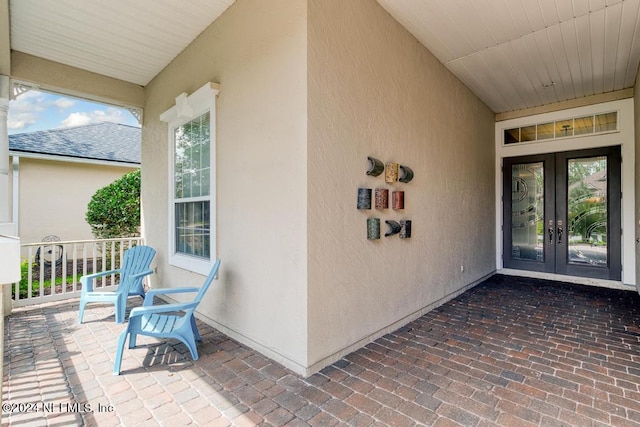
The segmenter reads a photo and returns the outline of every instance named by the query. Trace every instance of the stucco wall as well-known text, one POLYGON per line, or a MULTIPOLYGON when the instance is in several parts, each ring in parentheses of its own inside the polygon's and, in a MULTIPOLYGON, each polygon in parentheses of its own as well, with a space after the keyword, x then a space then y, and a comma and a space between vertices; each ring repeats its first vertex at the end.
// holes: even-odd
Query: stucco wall
MULTIPOLYGON (((637 239, 640 235, 640 68, 635 82, 634 97, 634 119, 635 125, 634 129, 635 133, 635 162, 636 166, 635 187, 635 204, 635 235, 637 239)), ((636 244, 636 262, 635 266, 636 272, 636 285, 640 293, 640 285, 638 285, 640 276, 640 251, 636 244)))
POLYGON ((168 158, 167 125, 159 121, 159 115, 174 105, 176 96, 183 92, 190 94, 209 81, 221 84, 217 107, 217 252, 222 261, 220 277, 208 293, 199 311, 222 331, 298 371, 306 365, 306 279, 307 275, 306 222, 307 185, 306 178, 306 3, 298 0, 256 1, 238 0, 145 88, 145 117, 143 128, 143 168, 143 212, 147 242, 158 250, 158 286, 200 285, 204 277, 167 265, 168 245, 168 158))
POLYGON ((42 89, 81 97, 101 102, 111 103, 116 105, 140 107, 144 104, 144 92, 141 86, 126 82, 37 57, 17 51, 11 51, 11 77, 22 81, 35 83, 42 89))
POLYGON ((66 241, 75 240, 94 239, 90 228, 85 219, 87 205, 96 191, 135 169, 126 167, 93 165, 71 162, 49 161, 22 157, 19 163, 19 232, 22 243, 31 243, 40 242, 45 236, 55 235, 66 241))
POLYGON ((309 364, 319 366, 384 331, 387 326, 406 321, 426 307, 439 302, 495 270, 493 113, 373 0, 310 0, 308 7, 308 124, 309 364), (405 211, 359 211, 355 208, 358 187, 379 187, 405 190, 405 211), (367 156, 408 165, 416 174, 409 184, 386 185, 383 177, 373 178, 364 175, 368 167, 367 156), (397 236, 386 238, 384 219, 412 219, 412 238, 403 240, 397 236), (366 239, 366 219, 371 216, 382 218, 382 236, 377 242, 366 239))

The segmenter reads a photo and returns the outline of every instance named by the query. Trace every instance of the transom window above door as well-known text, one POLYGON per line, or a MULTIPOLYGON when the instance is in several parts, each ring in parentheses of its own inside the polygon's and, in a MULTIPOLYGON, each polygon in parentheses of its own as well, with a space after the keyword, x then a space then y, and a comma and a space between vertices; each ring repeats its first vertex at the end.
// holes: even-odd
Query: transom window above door
POLYGON ((558 120, 512 128, 504 130, 503 139, 504 145, 545 140, 604 133, 618 130, 618 115, 616 111, 604 113, 595 114, 572 118, 558 120))

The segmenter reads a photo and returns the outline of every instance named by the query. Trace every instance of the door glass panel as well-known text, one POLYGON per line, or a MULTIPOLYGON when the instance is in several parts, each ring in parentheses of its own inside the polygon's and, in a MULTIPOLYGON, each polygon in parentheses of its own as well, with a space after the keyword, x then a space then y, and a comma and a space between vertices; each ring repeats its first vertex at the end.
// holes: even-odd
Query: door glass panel
POLYGON ((568 263, 573 264, 578 264, 602 267, 607 267, 607 156, 578 159, 568 159, 568 225, 567 229, 568 247, 568 263))
POLYGON ((511 210, 512 216, 511 220, 512 234, 512 250, 511 259, 517 260, 544 261, 543 249, 544 237, 544 175, 543 162, 524 164, 512 164, 512 202, 511 210))

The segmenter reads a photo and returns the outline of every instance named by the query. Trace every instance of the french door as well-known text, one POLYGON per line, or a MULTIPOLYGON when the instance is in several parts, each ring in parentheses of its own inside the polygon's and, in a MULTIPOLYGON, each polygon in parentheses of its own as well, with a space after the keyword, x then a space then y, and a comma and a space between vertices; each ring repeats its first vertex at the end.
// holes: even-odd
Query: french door
POLYGON ((503 263, 505 268, 510 268, 613 280, 621 280, 621 167, 620 147, 602 148, 504 159, 503 166, 503 237, 503 263))

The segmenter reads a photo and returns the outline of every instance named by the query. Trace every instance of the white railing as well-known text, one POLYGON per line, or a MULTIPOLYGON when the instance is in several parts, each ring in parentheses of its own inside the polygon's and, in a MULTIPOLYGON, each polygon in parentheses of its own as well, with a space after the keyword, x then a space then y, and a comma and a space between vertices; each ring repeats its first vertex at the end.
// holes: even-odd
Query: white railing
MULTIPOLYGON (((22 244, 21 263, 22 281, 12 284, 12 299, 13 307, 20 307, 47 302, 79 297, 81 289, 80 278, 84 275, 119 268, 122 262, 124 251, 131 246, 142 244, 142 238, 138 237, 125 238, 73 241, 56 241, 22 244)), ((96 290, 113 290, 117 282, 117 278, 114 274, 103 277, 94 283, 96 290)))

